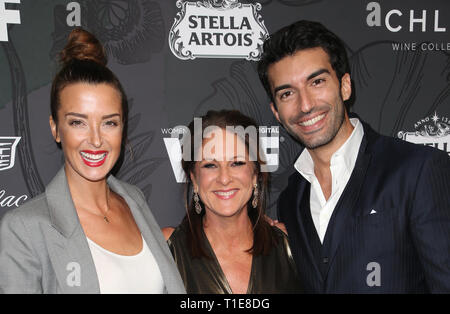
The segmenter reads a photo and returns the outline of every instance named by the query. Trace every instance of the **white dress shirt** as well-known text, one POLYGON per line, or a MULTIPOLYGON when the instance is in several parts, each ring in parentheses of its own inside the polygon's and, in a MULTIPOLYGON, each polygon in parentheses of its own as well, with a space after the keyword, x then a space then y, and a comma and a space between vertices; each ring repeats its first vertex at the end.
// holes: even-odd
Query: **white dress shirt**
POLYGON ((310 198, 310 207, 313 222, 321 242, 323 242, 329 222, 338 201, 349 179, 354 168, 364 133, 362 125, 357 118, 351 118, 350 121, 354 127, 350 136, 342 146, 331 156, 330 167, 332 178, 332 189, 330 197, 326 200, 318 180, 314 171, 314 163, 308 150, 304 149, 294 165, 295 169, 307 180, 311 183, 310 198))
POLYGON ((153 255, 147 245, 147 244, 142 236, 143 246, 141 252, 133 256, 129 256, 119 255, 109 251, 100 246, 88 238, 87 238, 97 273, 101 294, 160 294, 164 292, 165 285, 159 268, 153 255))

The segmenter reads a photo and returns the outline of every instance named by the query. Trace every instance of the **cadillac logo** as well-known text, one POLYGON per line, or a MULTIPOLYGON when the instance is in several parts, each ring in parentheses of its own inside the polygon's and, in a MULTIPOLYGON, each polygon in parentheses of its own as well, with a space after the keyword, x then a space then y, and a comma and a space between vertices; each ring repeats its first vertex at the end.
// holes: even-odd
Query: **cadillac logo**
POLYGON ((268 38, 268 33, 261 16, 258 12, 262 7, 260 3, 250 4, 242 4, 237 0, 207 0, 191 2, 184 0, 178 0, 175 5, 182 10, 177 15, 169 34, 169 46, 175 56, 183 60, 191 60, 197 58, 241 58, 255 61, 259 60, 262 53, 262 47, 264 40, 268 38))
POLYGON ((6 170, 12 168, 14 165, 15 161, 15 157, 16 147, 21 138, 22 137, 0 137, 0 171, 6 170))
POLYGON ((442 150, 450 154, 449 148, 450 138, 450 119, 445 117, 439 117, 435 112, 434 115, 427 117, 416 122, 414 126, 416 130, 415 132, 409 132, 401 131, 398 133, 398 137, 409 142, 431 146, 442 150))

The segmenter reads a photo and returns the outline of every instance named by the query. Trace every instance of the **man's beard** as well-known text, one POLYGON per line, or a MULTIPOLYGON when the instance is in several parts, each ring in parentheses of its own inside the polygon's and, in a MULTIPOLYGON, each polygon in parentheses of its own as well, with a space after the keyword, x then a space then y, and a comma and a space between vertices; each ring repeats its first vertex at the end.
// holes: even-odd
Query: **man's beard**
POLYGON ((327 125, 327 132, 318 138, 314 138, 311 140, 307 140, 299 135, 291 128, 286 128, 289 134, 295 138, 299 142, 308 149, 312 150, 326 145, 330 143, 334 139, 341 128, 344 122, 345 118, 345 112, 343 100, 339 99, 340 104, 338 104, 334 107, 336 111, 330 110, 325 118, 329 118, 329 114, 334 114, 332 121, 329 121, 333 124, 331 126, 327 125))

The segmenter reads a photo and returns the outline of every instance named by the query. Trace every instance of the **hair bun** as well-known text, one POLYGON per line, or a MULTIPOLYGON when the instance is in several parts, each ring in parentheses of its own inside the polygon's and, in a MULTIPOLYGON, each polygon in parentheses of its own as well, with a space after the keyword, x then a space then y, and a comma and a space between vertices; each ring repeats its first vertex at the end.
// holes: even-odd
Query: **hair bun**
POLYGON ((74 60, 90 60, 98 63, 104 66, 107 64, 107 59, 105 51, 102 45, 99 41, 94 35, 87 31, 80 28, 76 28, 69 35, 67 44, 60 54, 60 61, 65 65, 69 63, 74 60))

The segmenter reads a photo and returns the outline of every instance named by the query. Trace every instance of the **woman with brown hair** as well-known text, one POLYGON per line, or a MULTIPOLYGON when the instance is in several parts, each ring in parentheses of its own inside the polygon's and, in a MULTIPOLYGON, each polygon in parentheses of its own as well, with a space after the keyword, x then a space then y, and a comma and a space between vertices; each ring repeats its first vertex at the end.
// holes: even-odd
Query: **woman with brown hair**
POLYGON ((194 121, 189 124, 190 135, 183 144, 183 155, 182 166, 187 179, 186 200, 187 215, 177 228, 164 228, 163 230, 188 293, 299 293, 300 289, 295 266, 288 246, 287 237, 279 228, 270 226, 264 217, 268 184, 268 173, 260 170, 263 164, 258 145, 258 129, 254 121, 237 111, 210 111, 201 118, 203 143, 195 147, 195 132, 194 121))
POLYGON ((51 109, 50 124, 52 135, 63 151, 65 159, 64 166, 47 186, 45 192, 18 208, 10 211, 2 218, 0 225, 0 293, 184 293, 185 289, 159 227, 147 205, 143 193, 136 187, 116 179, 110 173, 121 155, 125 140, 128 108, 126 95, 117 77, 106 67, 107 59, 102 46, 92 34, 81 29, 76 29, 69 35, 69 42, 61 54, 63 66, 54 79, 51 92, 51 109))

